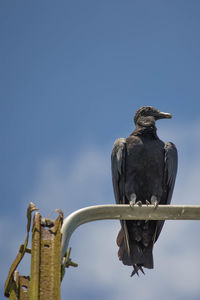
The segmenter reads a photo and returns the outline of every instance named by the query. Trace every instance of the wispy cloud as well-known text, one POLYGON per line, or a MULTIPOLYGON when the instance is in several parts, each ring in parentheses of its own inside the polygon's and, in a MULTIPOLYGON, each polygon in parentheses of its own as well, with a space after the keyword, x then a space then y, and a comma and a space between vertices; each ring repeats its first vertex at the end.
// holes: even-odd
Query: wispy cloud
POLYGON ((94 205, 100 203, 110 202, 108 191, 110 189, 111 193, 110 176, 110 162, 102 150, 92 149, 89 148, 82 153, 72 161, 70 161, 64 158, 49 157, 41 162, 38 169, 38 176, 36 189, 29 195, 29 199, 33 199, 40 208, 40 209, 46 213, 58 207, 63 209, 64 213, 68 213, 73 210, 90 205, 94 205))

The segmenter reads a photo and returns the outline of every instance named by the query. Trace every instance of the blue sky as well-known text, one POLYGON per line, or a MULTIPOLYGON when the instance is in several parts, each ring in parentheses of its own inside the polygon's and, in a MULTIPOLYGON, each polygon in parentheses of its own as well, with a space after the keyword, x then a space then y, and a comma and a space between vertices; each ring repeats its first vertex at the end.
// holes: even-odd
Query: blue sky
MULTIPOLYGON (((57 208, 62 209, 66 217, 70 212, 85 206, 107 203, 114 203, 111 180, 110 165, 110 154, 115 138, 128 136, 133 130, 133 115, 141 105, 152 105, 163 111, 172 113, 174 119, 158 121, 158 135, 165 141, 171 140, 177 145, 179 156, 179 167, 173 202, 179 204, 198 204, 199 184, 200 142, 200 120, 199 116, 200 104, 200 2, 196 0, 150 1, 88 1, 14 1, 0 0, 0 80, 1 84, 0 95, 0 119, 1 145, 0 152, 1 168, 0 177, 1 209, 0 213, 1 243, 1 286, 19 246, 24 241, 26 221, 25 217, 27 205, 31 200, 39 207, 44 217, 57 208)), ((198 248, 200 244, 197 222, 167 222, 154 250, 155 269, 147 272, 146 276, 138 278, 129 278, 130 270, 118 261, 115 240, 119 226, 117 221, 104 221, 82 226, 72 237, 72 258, 80 263, 79 269, 70 269, 62 284, 63 300, 67 294, 74 299, 129 299, 133 296, 142 300, 151 300, 162 296, 163 300, 171 298, 176 299, 199 299, 199 257, 198 248)), ((20 272, 26 275, 29 270, 27 261, 20 272)))

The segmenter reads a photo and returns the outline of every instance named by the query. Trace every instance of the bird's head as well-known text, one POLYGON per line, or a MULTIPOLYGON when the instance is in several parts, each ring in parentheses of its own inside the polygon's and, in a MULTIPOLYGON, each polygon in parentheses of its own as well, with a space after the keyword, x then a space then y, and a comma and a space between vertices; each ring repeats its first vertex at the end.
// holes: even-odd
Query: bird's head
POLYGON ((167 118, 172 118, 172 115, 169 113, 160 112, 159 110, 150 106, 143 106, 137 110, 134 117, 134 121, 136 125, 139 124, 137 125, 149 126, 154 125, 156 120, 167 118))

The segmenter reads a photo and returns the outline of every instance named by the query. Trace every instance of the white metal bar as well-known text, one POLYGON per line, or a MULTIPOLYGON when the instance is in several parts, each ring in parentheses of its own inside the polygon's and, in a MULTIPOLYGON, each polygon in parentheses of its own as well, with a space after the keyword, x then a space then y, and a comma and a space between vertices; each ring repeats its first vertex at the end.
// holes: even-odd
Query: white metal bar
POLYGON ((190 205, 160 205, 156 208, 152 205, 146 205, 130 207, 129 205, 98 205, 96 206, 92 206, 81 209, 74 212, 64 219, 63 224, 61 230, 62 235, 61 250, 61 262, 64 263, 63 258, 66 252, 69 242, 71 236, 74 230, 79 226, 85 223, 97 220, 109 219, 132 220, 200 220, 200 205, 196 206, 197 205, 188 206, 190 205))

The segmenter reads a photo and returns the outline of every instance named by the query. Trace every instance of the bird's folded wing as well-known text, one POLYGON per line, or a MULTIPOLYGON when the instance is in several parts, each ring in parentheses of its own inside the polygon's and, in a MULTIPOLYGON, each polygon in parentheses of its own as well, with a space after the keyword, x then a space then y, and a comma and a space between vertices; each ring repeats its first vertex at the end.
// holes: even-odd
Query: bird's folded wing
POLYGON ((123 192, 120 188, 120 186, 119 184, 121 179, 123 182, 123 178, 125 175, 124 169, 125 165, 125 149, 126 139, 124 138, 120 138, 116 140, 114 144, 111 156, 111 162, 112 178, 115 200, 117 204, 125 204, 123 203, 124 201, 123 192))
MULTIPOLYGON (((170 204, 173 192, 177 172, 178 160, 178 156, 176 147, 173 143, 169 142, 167 143, 166 143, 164 148, 165 152, 165 160, 164 179, 164 191, 165 199, 162 199, 162 203, 160 204, 170 204)), ((155 241, 157 240, 162 229, 164 222, 165 221, 158 221, 156 230, 155 241)))

